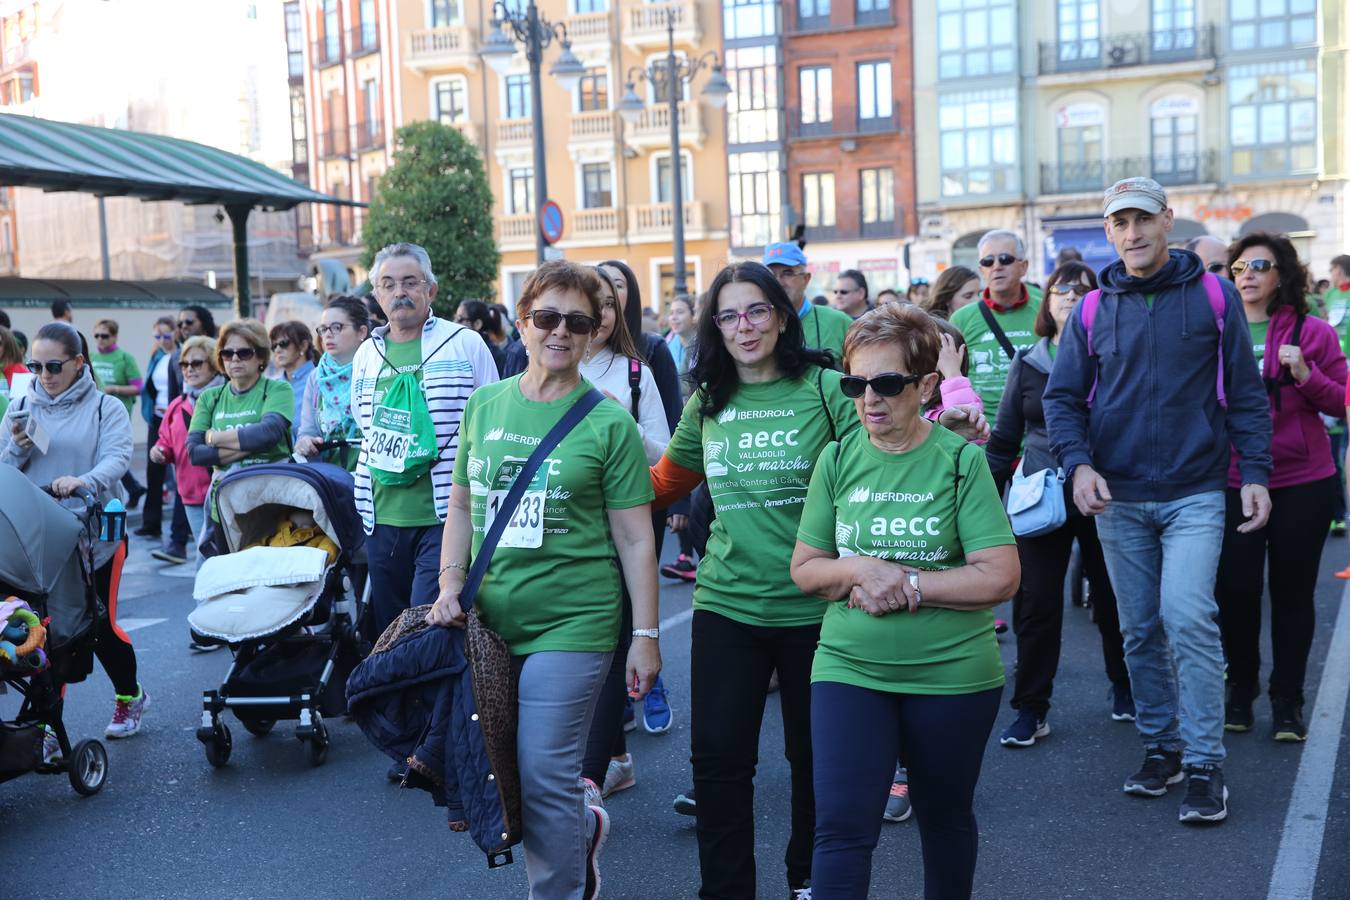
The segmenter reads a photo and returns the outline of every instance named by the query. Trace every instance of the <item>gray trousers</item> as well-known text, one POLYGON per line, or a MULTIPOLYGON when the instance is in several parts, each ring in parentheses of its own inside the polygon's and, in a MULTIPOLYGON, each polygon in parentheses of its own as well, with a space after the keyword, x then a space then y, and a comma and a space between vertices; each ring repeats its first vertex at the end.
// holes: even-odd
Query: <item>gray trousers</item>
POLYGON ((520 664, 519 692, 518 760, 522 785, 523 843, 531 900, 580 900, 586 881, 586 859, 593 828, 590 813, 584 806, 580 777, 587 735, 612 653, 543 651, 526 656, 520 664))

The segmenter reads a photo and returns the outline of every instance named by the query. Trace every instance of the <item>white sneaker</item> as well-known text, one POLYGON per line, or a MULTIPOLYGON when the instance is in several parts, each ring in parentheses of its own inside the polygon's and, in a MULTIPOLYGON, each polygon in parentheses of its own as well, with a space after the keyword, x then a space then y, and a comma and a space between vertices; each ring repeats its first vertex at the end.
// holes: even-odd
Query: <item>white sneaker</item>
POLYGON ((587 879, 583 894, 583 900, 592 900, 600 896, 601 881, 598 860, 610 830, 610 819, 603 807, 593 806, 588 809, 593 817, 593 834, 587 856, 587 879))
POLYGON ((120 739, 132 737, 139 732, 143 713, 148 704, 148 694, 142 686, 137 697, 127 697, 120 695, 116 696, 115 710, 111 720, 105 731, 105 736, 111 739, 120 739))
POLYGON ((603 806, 601 789, 591 780, 583 777, 582 780, 583 789, 584 805, 588 807, 597 806, 603 806))
POLYGON ((635 769, 632 754, 628 753, 621 759, 610 759, 602 791, 602 797, 607 798, 618 792, 636 786, 635 769))

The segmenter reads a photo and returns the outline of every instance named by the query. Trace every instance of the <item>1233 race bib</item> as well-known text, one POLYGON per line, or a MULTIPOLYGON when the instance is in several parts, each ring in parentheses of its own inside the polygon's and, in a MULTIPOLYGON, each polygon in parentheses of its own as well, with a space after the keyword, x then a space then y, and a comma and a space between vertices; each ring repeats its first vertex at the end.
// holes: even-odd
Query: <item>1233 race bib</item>
MULTIPOLYGON (((535 472, 528 488, 523 495, 500 539, 498 547, 536 549, 542 546, 547 488, 547 462, 535 472)), ((504 461, 498 469, 488 493, 484 527, 490 528, 510 489, 523 468, 525 460, 508 459, 504 461)))

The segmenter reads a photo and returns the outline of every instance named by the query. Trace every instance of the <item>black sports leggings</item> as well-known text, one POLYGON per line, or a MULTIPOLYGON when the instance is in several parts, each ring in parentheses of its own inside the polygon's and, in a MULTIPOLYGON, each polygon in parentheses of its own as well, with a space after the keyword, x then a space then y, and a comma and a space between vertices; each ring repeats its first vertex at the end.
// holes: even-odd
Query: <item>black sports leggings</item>
POLYGON ((128 543, 124 539, 111 559, 95 572, 95 590, 108 607, 108 614, 99 627, 96 638, 95 654, 112 682, 117 695, 133 696, 138 693, 137 663, 135 653, 130 639, 117 623, 117 596, 122 568, 127 552, 128 543))
POLYGON ((925 695, 890 693, 832 682, 813 683, 811 723, 816 807, 814 855, 811 868, 813 895, 826 900, 865 900, 869 895, 872 853, 877 843, 897 755, 908 771, 909 792, 922 843, 925 900, 955 900, 971 896, 978 844, 978 829, 972 807, 984 752, 999 706, 1002 688, 958 695, 925 695))

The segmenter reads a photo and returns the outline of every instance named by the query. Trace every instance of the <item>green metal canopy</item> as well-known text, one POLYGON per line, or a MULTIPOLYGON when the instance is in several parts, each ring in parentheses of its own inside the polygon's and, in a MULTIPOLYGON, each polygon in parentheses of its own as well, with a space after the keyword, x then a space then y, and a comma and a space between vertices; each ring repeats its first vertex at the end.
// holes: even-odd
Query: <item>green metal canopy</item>
POLYGON ((249 309, 247 219, 252 209, 288 210, 304 202, 362 207, 366 204, 325 195, 248 158, 190 141, 157 135, 53 121, 12 114, 0 114, 0 185, 35 187, 50 191, 75 191, 104 196, 130 196, 148 200, 177 200, 192 204, 218 204, 225 209, 233 225, 235 256, 235 287, 241 315, 249 309))

